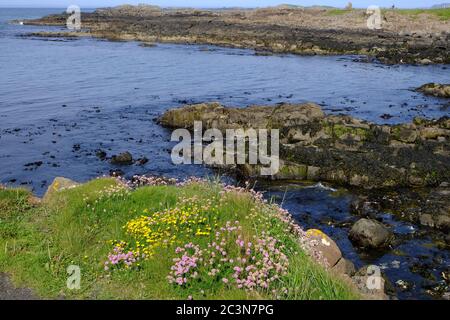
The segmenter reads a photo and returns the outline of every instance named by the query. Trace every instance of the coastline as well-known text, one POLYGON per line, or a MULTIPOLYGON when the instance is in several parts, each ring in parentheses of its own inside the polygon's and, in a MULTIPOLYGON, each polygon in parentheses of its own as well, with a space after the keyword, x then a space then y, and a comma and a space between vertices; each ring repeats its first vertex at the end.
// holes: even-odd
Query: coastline
MULTIPOLYGON (((34 36, 76 37, 89 35, 95 37, 118 41, 136 40, 145 43, 152 43, 156 42, 217 45, 227 47, 253 49, 261 54, 278 53, 305 55, 342 55, 346 54, 367 56, 367 61, 378 61, 388 64, 450 64, 449 46, 450 42, 449 24, 448 20, 441 20, 437 17, 427 15, 419 20, 394 12, 385 12, 386 30, 369 30, 365 25, 366 18, 364 10, 356 10, 335 16, 326 10, 272 8, 274 9, 217 11, 207 10, 183 10, 151 8, 147 10, 137 7, 124 7, 109 9, 101 9, 94 12, 82 14, 83 32, 33 33, 34 36), (420 29, 420 23, 429 22, 433 27, 426 31, 420 29)), ((24 20, 25 25, 65 26, 67 14, 49 16, 34 20, 24 20)))

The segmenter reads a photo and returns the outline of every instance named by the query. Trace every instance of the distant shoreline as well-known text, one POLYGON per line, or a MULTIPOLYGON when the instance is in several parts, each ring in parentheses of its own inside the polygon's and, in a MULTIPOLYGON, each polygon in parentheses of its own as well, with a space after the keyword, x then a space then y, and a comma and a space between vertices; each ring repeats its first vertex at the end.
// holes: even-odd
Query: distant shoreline
MULTIPOLYGON (((368 56, 368 61, 374 60, 387 64, 450 64, 450 35, 446 9, 429 13, 390 10, 383 12, 382 30, 370 30, 367 26, 368 16, 364 10, 316 9, 268 8, 252 10, 230 10, 222 11, 187 9, 164 9, 154 6, 127 6, 108 9, 101 9, 88 13, 82 13, 82 27, 90 36, 112 40, 128 41, 135 40, 147 43, 158 42, 215 45, 228 47, 253 49, 262 52, 285 53, 303 55, 334 55, 351 54, 368 56)), ((25 20, 24 24, 35 25, 66 26, 67 15, 62 13, 34 20, 25 20)), ((53 35, 44 32, 41 36, 73 37, 86 34, 60 32, 53 35)))

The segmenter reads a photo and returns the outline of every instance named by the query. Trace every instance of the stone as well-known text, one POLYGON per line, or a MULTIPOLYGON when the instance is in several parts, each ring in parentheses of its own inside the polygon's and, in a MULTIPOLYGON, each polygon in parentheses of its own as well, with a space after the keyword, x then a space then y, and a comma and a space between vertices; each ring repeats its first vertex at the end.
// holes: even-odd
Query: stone
POLYGON ((380 204, 376 202, 367 201, 367 200, 363 198, 364 199, 357 199, 351 202, 350 207, 350 213, 357 215, 361 217, 372 218, 372 219, 376 218, 380 209, 380 204))
POLYGON ((427 226, 430 227, 434 227, 435 224, 433 218, 431 214, 421 214, 419 220, 421 225, 427 226))
POLYGON ((357 221, 350 230, 349 237, 352 242, 364 248, 382 248, 388 246, 393 239, 393 233, 381 223, 375 220, 367 219, 364 218, 357 221))
POLYGON ((450 137, 450 130, 440 129, 442 128, 430 127, 426 127, 420 130, 420 135, 422 139, 436 139, 440 137, 450 137))
POLYGON ((334 271, 339 274, 345 274, 349 276, 353 276, 355 274, 356 270, 355 266, 354 265, 351 261, 344 258, 341 258, 337 263, 332 269, 334 271))
POLYGON ((429 59, 425 59, 427 58, 423 59, 422 59, 418 61, 418 64, 424 65, 428 65, 434 63, 429 59))
POLYGON ((310 240, 314 241, 313 250, 320 252, 322 256, 327 261, 327 266, 331 268, 335 266, 342 257, 341 251, 335 242, 331 238, 321 231, 316 229, 311 229, 306 232, 306 237, 310 240))
POLYGON ((118 155, 114 155, 111 159, 111 164, 118 165, 130 165, 133 163, 133 159, 131 153, 127 152, 123 152, 125 153, 121 153, 118 155))
POLYGON ((421 92, 426 95, 431 95, 436 97, 445 98, 450 98, 450 84, 449 84, 428 83, 416 89, 416 91, 421 92))
POLYGON ((80 185, 79 183, 69 179, 62 177, 58 177, 54 179, 52 183, 48 188, 42 200, 44 202, 48 201, 52 196, 58 192, 76 187, 80 185))
POLYGON ((436 227, 443 230, 449 230, 450 228, 450 216, 446 215, 438 215, 436 219, 436 227))

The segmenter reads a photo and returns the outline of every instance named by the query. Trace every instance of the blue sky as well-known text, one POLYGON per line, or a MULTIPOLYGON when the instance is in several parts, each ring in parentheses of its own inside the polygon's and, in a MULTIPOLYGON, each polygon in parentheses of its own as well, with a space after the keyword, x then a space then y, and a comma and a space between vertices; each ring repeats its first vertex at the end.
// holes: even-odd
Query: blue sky
MULTIPOLYGON (((235 6, 248 7, 278 5, 276 4, 287 3, 307 6, 316 4, 343 7, 347 4, 349 0, 187 0, 120 0, 0 0, 0 7, 66 7, 72 4, 75 4, 86 8, 112 6, 127 3, 131 4, 146 3, 154 4, 162 6, 180 6, 203 7, 226 7, 235 6)), ((369 5, 390 6, 394 4, 398 7, 403 7, 407 8, 414 7, 426 7, 437 4, 449 1, 444 0, 353 0, 352 2, 354 7, 368 7, 369 5)))

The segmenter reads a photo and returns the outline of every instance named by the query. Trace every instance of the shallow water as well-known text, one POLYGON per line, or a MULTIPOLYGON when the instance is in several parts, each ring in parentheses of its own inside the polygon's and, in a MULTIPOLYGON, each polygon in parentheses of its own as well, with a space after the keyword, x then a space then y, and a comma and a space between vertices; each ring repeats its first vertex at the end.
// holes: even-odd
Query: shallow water
MULTIPOLYGON (((167 109, 187 103, 218 101, 225 105, 242 107, 252 104, 270 105, 281 102, 296 103, 310 101, 321 104, 326 112, 349 114, 378 123, 396 123, 410 121, 415 115, 435 118, 450 114, 448 101, 426 97, 410 90, 428 82, 450 82, 448 66, 387 66, 356 62, 354 57, 256 56, 252 50, 225 49, 216 47, 161 44, 155 47, 143 48, 135 42, 110 42, 93 39, 70 40, 27 38, 19 36, 27 32, 60 29, 7 24, 8 20, 40 17, 49 13, 59 13, 62 9, 0 9, 0 183, 27 186, 41 196, 56 175, 83 181, 105 174, 116 168, 96 157, 96 150, 103 149, 110 155, 129 150, 135 158, 147 157, 150 161, 143 166, 120 168, 127 174, 151 174, 178 177, 215 174, 207 168, 200 166, 173 166, 170 160, 170 131, 157 125, 154 120, 167 109), (380 117, 388 113, 392 118, 380 117)), ((406 241, 402 245, 408 257, 393 256, 390 252, 369 256, 356 252, 346 236, 346 228, 330 227, 325 220, 330 219, 341 221, 352 219, 347 210, 352 195, 336 195, 320 188, 302 188, 290 186, 283 205, 290 210, 304 226, 322 228, 338 241, 345 255, 359 266, 370 262, 386 267, 386 272, 392 280, 405 279, 420 283, 421 279, 405 267, 425 251, 432 258, 436 255, 444 255, 442 269, 449 266, 448 252, 437 251, 434 247, 420 245, 425 239, 406 241), (401 268, 389 268, 394 260, 404 264, 401 268)), ((387 215, 386 220, 400 233, 410 228, 387 215)), ((402 298, 428 296, 419 288, 408 293, 399 293, 402 298)), ((266 187, 269 196, 284 193, 284 188, 266 187)))

